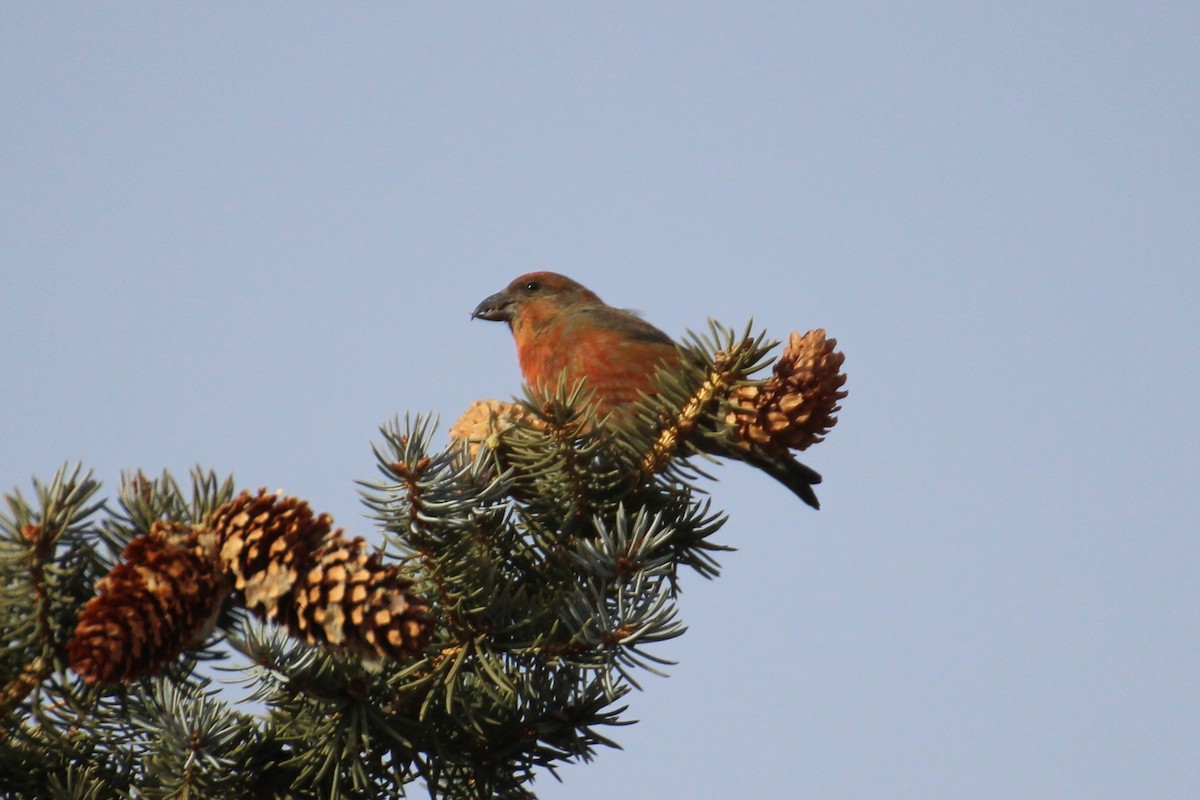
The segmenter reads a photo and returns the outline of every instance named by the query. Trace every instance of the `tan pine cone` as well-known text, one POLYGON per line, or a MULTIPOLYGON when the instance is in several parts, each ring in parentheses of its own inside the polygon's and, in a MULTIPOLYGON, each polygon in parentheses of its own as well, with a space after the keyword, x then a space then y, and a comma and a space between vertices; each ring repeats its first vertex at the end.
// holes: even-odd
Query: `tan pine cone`
POLYGON ((383 565, 377 552, 369 551, 363 538, 345 539, 341 529, 332 530, 332 518, 325 513, 315 517, 307 504, 297 498, 271 495, 262 490, 255 496, 245 492, 212 514, 209 523, 221 542, 220 557, 232 573, 236 589, 242 593, 247 608, 280 622, 297 638, 371 658, 409 658, 420 653, 429 640, 432 626, 427 603, 409 592, 413 582, 402 576, 397 566, 383 565))
POLYGON ((815 329, 803 335, 793 332, 770 377, 763 382, 737 387, 731 394, 726 420, 733 429, 736 438, 753 446, 779 450, 802 450, 822 440, 837 421, 835 415, 840 409, 839 401, 848 395, 842 389, 847 376, 840 372, 845 356, 835 350, 837 339, 827 338, 823 329, 815 329))
POLYGON ((449 435, 453 441, 466 444, 472 458, 477 457, 480 447, 485 446, 492 450, 498 450, 504 433, 516 425, 535 426, 539 423, 535 416, 525 407, 519 404, 491 399, 475 401, 450 428, 449 435))
POLYGON ((74 635, 66 646, 71 668, 89 684, 132 680, 158 671, 182 652, 203 642, 211 632, 230 587, 213 559, 214 543, 208 532, 187 525, 157 520, 149 533, 131 540, 122 556, 122 562, 97 584, 98 592, 81 612, 74 635))

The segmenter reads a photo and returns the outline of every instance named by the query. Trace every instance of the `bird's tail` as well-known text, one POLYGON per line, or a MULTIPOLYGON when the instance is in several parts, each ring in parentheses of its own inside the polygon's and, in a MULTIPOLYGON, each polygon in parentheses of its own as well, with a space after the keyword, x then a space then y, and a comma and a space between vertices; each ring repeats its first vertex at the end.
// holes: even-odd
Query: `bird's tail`
POLYGON ((753 457, 744 459, 765 472, 785 486, 807 504, 815 509, 820 509, 819 501, 812 487, 822 481, 821 475, 814 470, 786 454, 768 454, 756 452, 753 457))

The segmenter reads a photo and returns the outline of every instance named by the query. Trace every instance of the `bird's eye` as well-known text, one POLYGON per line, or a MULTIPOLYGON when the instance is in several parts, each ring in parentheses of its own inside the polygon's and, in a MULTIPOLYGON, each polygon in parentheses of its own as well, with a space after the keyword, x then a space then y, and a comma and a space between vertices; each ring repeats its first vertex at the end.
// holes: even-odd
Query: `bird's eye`
POLYGON ((524 288, 529 292, 536 292, 541 288, 540 284, 536 281, 531 281, 526 283, 524 288))

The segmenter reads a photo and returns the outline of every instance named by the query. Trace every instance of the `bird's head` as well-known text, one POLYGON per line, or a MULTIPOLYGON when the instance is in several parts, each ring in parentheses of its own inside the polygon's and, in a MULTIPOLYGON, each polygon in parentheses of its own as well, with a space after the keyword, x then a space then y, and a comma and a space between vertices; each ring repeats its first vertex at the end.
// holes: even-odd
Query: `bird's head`
POLYGON ((492 321, 503 321, 513 325, 530 324, 575 306, 600 303, 598 296, 577 282, 563 275, 551 272, 540 271, 527 273, 515 279, 501 291, 488 297, 479 304, 472 313, 471 317, 492 321))

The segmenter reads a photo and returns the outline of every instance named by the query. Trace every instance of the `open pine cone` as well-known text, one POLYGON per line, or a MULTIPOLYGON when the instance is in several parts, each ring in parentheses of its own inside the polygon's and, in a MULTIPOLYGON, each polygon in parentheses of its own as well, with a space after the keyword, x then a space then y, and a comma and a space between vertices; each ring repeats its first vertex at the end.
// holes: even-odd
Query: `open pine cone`
POLYGON ((429 640, 432 625, 425 602, 409 592, 413 582, 402 576, 397 566, 382 564, 380 557, 361 537, 346 540, 341 529, 331 530, 333 520, 326 513, 315 517, 308 504, 296 498, 271 495, 262 490, 256 496, 245 492, 213 514, 211 524, 222 540, 220 559, 233 574, 235 589, 241 593, 248 609, 283 623, 291 634, 310 643, 324 645, 374 659, 385 657, 400 659, 416 656, 429 640))
POLYGON ((835 350, 837 339, 826 338, 824 329, 815 329, 803 335, 793 332, 770 377, 763 382, 737 387, 731 392, 726 420, 739 440, 765 449, 802 450, 822 440, 837 421, 835 414, 840 410, 839 401, 848 395, 842 389, 847 377, 840 371, 845 356, 835 350))
POLYGON ((67 650, 71 668, 88 683, 127 681, 157 672, 186 649, 201 644, 212 630, 231 585, 214 558, 215 540, 205 529, 159 520, 154 523, 149 533, 132 540, 123 553, 121 562, 97 584, 97 592, 81 613, 67 650))
POLYGON ((518 425, 537 425, 537 419, 526 407, 517 403, 507 402, 494 399, 477 400, 466 410, 450 428, 449 435, 453 441, 466 444, 471 458, 477 457, 480 447, 485 446, 492 450, 497 450, 506 431, 518 425))

